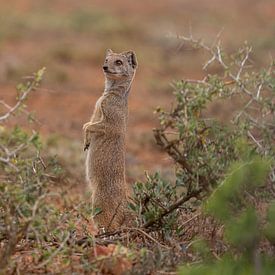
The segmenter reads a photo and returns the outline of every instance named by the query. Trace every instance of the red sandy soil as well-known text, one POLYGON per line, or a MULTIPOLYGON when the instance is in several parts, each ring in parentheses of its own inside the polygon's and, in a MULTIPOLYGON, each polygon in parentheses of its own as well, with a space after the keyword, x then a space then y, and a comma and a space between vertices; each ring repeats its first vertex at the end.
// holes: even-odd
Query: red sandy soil
MULTIPOLYGON (((193 52, 177 52, 177 43, 170 45, 164 35, 169 31, 176 33, 185 33, 191 24, 196 35, 201 36, 210 41, 220 29, 224 27, 224 42, 229 49, 245 40, 249 40, 256 45, 256 53, 260 54, 265 51, 268 58, 268 52, 274 52, 274 31, 275 5, 274 1, 235 0, 229 1, 208 0, 204 1, 178 0, 167 1, 163 0, 154 1, 150 0, 128 1, 124 0, 112 1, 108 0, 82 1, 65 0, 51 1, 0 1, 4 22, 11 12, 19 16, 31 16, 44 11, 65 17, 77 10, 98 10, 106 12, 111 16, 130 24, 129 35, 134 39, 129 39, 126 34, 121 35, 123 49, 136 49, 139 61, 139 67, 129 100, 129 125, 128 142, 129 164, 138 163, 141 167, 138 174, 143 174, 143 170, 160 169, 170 166, 171 162, 156 146, 153 141, 152 128, 158 125, 157 119, 153 113, 154 107, 163 106, 169 107, 172 100, 172 90, 169 86, 170 81, 186 77, 203 76, 200 67, 202 60, 193 52)), ((94 37, 93 32, 87 33, 41 29, 34 24, 34 30, 28 31, 20 38, 2 38, 0 47, 0 99, 4 98, 7 102, 12 103, 14 99, 14 85, 20 80, 20 76, 27 75, 39 67, 46 66, 47 71, 43 85, 30 99, 28 104, 31 110, 35 110, 38 120, 42 123, 36 126, 44 135, 51 135, 57 133, 70 139, 82 142, 82 126, 90 117, 95 101, 103 91, 104 79, 101 69, 101 64, 104 58, 105 49, 120 44, 104 34, 100 40, 100 35, 94 37), (77 60, 55 60, 48 57, 52 49, 63 47, 70 46, 73 50, 91 52, 93 56, 77 60), (15 70, 20 67, 20 71, 15 77, 9 78, 7 71, 11 68, 15 70), (56 77, 55 69, 61 71, 65 77, 65 81, 56 77)))

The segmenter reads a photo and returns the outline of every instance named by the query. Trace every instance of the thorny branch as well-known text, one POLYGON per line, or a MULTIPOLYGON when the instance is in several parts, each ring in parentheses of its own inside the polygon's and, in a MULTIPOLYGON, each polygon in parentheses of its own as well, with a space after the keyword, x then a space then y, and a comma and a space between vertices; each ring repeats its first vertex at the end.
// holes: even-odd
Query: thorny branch
MULTIPOLYGON (((45 71, 45 68, 43 68, 33 75, 34 76, 29 77, 27 83, 18 85, 18 97, 16 102, 14 106, 10 106, 4 101, 0 99, 0 104, 4 106, 9 111, 0 116, 0 124, 3 123, 12 116, 19 110, 23 111, 24 113, 28 113, 21 107, 24 107, 24 103, 30 93, 36 89, 40 83, 42 79, 43 75, 45 71)), ((0 154, 0 162, 11 167, 16 171, 19 169, 12 162, 12 158, 16 157, 17 154, 26 148, 31 141, 32 141, 36 134, 33 134, 26 143, 22 143, 12 150, 12 151, 4 146, 0 144, 0 151, 2 151, 2 157, 0 154)))
POLYGON ((4 107, 8 109, 8 111, 0 117, 0 123, 2 123, 6 120, 11 116, 15 114, 15 112, 21 108, 24 102, 27 98, 29 94, 37 88, 42 79, 43 73, 44 75, 45 68, 42 68, 42 69, 38 71, 39 72, 32 77, 31 76, 31 81, 29 81, 24 85, 19 86, 18 90, 19 94, 17 101, 14 106, 10 106, 2 100, 0 102, 4 107))
POLYGON ((32 222, 35 219, 38 206, 41 200, 45 199, 46 196, 53 195, 52 193, 44 194, 39 197, 36 201, 32 209, 32 217, 25 217, 20 210, 20 209, 11 204, 6 204, 8 205, 3 204, 4 210, 4 216, 5 226, 7 230, 0 240, 6 239, 7 241, 4 245, 0 251, 0 270, 5 270, 5 268, 8 264, 10 257, 14 252, 16 248, 16 246, 20 241, 26 237, 29 228, 32 222), (16 211, 19 215, 21 217, 23 222, 19 228, 18 223, 19 225, 17 218, 14 218, 17 216, 16 211))
MULTIPOLYGON (((203 40, 194 38, 193 34, 190 32, 189 36, 179 35, 173 36, 183 42, 180 44, 189 43, 195 47, 200 48, 209 53, 211 57, 204 63, 203 69, 207 70, 210 65, 215 62, 219 64, 230 79, 230 81, 226 81, 225 84, 229 83, 235 85, 234 89, 238 89, 250 98, 241 111, 237 113, 234 119, 235 123, 242 115, 249 119, 254 123, 256 127, 261 126, 260 124, 263 124, 271 129, 271 128, 275 129, 274 102, 270 104, 272 105, 267 113, 262 112, 260 116, 269 116, 270 120, 255 121, 252 116, 247 110, 252 109, 254 105, 260 105, 259 109, 264 108, 263 103, 264 97, 260 97, 264 89, 271 91, 269 84, 264 87, 266 83, 263 78, 252 87, 249 88, 245 80, 242 76, 246 71, 252 50, 252 47, 246 45, 239 52, 239 59, 234 61, 234 67, 224 56, 220 38, 222 32, 219 32, 211 46, 207 45, 203 40), (274 121, 271 124, 270 121, 274 121)), ((198 80, 188 79, 183 81, 194 83, 205 85, 210 85, 207 81, 207 76, 202 80, 198 80)), ((271 57, 270 65, 266 71, 266 75, 270 76, 274 75, 274 61, 271 57)), ((254 137, 251 132, 248 131, 247 135, 255 144, 260 150, 263 149, 259 142, 254 137)))
POLYGON ((29 93, 33 90, 33 87, 30 86, 29 88, 22 93, 18 99, 18 100, 14 106, 12 107, 7 104, 3 101, 0 101, 0 103, 4 106, 9 109, 4 115, 0 116, 0 122, 7 120, 11 115, 12 115, 20 108, 24 101, 27 97, 29 93))
POLYGON ((0 162, 1 162, 9 166, 14 169, 14 170, 18 172, 18 168, 13 164, 12 159, 15 158, 18 153, 27 148, 29 143, 32 141, 36 134, 34 132, 34 134, 30 136, 30 137, 26 143, 23 143, 19 145, 14 149, 11 151, 7 148, 2 145, 0 145, 0 151, 6 156, 0 156, 0 162))
POLYGON ((165 211, 162 212, 159 216, 152 220, 150 220, 141 227, 145 228, 148 228, 154 225, 159 223, 163 218, 178 208, 183 204, 191 199, 191 198, 199 196, 202 190, 200 189, 198 190, 196 190, 187 195, 188 196, 183 197, 173 204, 165 211))
POLYGON ((192 173, 191 167, 189 165, 186 160, 179 151, 178 149, 173 142, 169 141, 160 129, 154 129, 154 134, 157 144, 158 145, 165 149, 170 156, 178 163, 182 166, 183 169, 185 169, 190 173, 192 173))

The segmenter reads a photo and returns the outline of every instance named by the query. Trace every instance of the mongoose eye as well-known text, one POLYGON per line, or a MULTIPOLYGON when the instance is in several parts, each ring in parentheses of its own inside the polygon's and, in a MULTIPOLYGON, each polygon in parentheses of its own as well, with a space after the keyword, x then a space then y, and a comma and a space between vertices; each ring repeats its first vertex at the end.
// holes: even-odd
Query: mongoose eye
POLYGON ((116 65, 121 66, 123 64, 121 60, 116 60, 115 63, 116 65))

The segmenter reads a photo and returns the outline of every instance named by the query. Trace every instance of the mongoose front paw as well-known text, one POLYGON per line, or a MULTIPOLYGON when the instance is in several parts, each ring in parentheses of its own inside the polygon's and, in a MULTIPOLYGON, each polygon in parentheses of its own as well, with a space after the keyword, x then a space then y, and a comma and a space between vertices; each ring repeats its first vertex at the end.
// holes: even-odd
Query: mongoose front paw
POLYGON ((85 143, 84 146, 84 151, 88 150, 88 149, 90 145, 90 143, 85 143))
POLYGON ((90 141, 89 143, 90 138, 90 134, 88 128, 89 127, 91 123, 89 122, 88 122, 83 125, 84 135, 85 136, 84 141, 84 148, 83 146, 84 151, 88 150, 88 149, 90 145, 90 141))

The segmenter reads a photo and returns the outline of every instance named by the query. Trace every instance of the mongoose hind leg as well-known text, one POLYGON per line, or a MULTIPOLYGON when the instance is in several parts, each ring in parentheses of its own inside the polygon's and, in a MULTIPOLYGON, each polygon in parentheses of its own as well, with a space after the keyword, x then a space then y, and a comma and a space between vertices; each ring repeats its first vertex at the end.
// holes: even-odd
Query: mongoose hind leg
POLYGON ((100 228, 104 228, 105 231, 113 231, 118 229, 123 225, 125 220, 125 216, 124 209, 122 205, 118 205, 114 208, 110 207, 104 207, 104 205, 102 205, 101 209, 102 211, 93 218, 96 223, 100 228))

